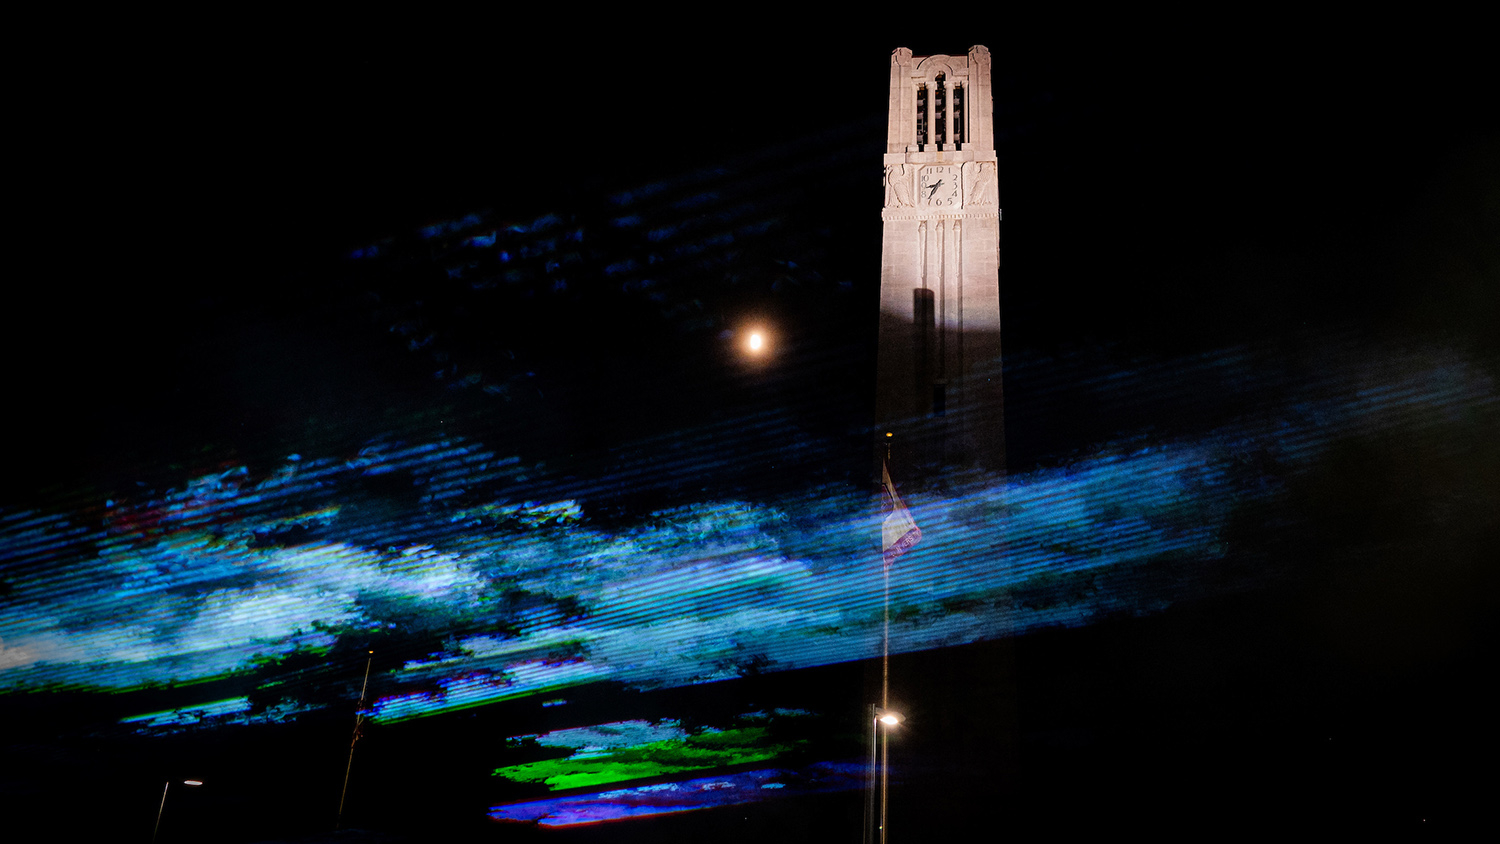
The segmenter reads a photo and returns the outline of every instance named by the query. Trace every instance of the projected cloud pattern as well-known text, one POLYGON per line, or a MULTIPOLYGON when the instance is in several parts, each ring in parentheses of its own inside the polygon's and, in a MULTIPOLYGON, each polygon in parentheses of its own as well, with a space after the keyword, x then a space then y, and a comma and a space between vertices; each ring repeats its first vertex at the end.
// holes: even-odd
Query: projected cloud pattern
MULTIPOLYGON (((459 437, 401 438, 392 435, 344 455, 292 455, 263 477, 235 464, 182 476, 173 486, 66 512, 16 511, 0 514, 6 604, 0 622, 0 691, 7 695, 67 691, 117 695, 150 688, 180 688, 181 706, 126 716, 118 728, 150 734, 288 719, 329 704, 349 705, 350 671, 331 684, 329 663, 375 647, 382 653, 370 715, 388 724, 607 680, 628 688, 664 688, 869 658, 881 650, 880 514, 869 491, 835 484, 753 500, 707 500, 642 514, 625 524, 598 522, 578 500, 514 501, 504 491, 519 476, 547 471, 459 437), (238 680, 245 693, 212 701, 194 697, 195 683, 238 680)), ((1004 479, 961 474, 902 492, 925 538, 891 570, 891 648, 903 653, 998 638, 1045 626, 1086 624, 1102 615, 1152 613, 1179 601, 1289 575, 1270 566, 1232 572, 1223 568, 1230 522, 1247 508, 1274 502, 1339 439, 1396 435, 1447 443, 1443 430, 1469 431, 1493 413, 1496 395, 1488 378, 1453 354, 1414 354, 1388 362, 1334 370, 1274 408, 1264 408, 1195 438, 1153 442, 1123 440, 1059 465, 1004 479)), ((618 723, 532 737, 540 746, 571 747, 568 759, 502 767, 496 776, 552 789, 585 790, 637 778, 688 777, 675 783, 496 809, 496 818, 603 818, 711 805, 797 788, 816 790, 859 784, 842 769, 744 768, 774 762, 790 748, 754 726, 726 724, 691 736, 672 725, 618 723), (629 738, 618 747, 587 749, 608 729, 629 738), (698 771, 728 765, 739 771, 729 778, 693 779, 698 771)))

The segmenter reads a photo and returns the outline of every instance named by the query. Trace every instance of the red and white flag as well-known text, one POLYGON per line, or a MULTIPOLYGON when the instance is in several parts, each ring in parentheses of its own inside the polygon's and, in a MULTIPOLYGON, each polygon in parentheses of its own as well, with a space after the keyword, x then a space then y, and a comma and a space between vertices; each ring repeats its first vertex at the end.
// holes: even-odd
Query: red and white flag
POLYGON ((883 554, 884 564, 888 567, 898 557, 917 543, 920 539, 922 534, 906 507, 899 497, 889 474, 888 466, 883 463, 882 470, 884 491, 891 509, 882 524, 883 554))

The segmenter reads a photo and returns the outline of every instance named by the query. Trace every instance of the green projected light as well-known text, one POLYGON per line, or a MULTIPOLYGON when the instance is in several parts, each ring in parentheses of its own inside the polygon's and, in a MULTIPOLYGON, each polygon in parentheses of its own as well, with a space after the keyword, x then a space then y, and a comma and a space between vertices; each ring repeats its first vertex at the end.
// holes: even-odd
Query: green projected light
POLYGON ((770 761, 806 742, 799 739, 777 741, 768 725, 743 725, 722 729, 706 729, 691 735, 670 722, 652 726, 639 720, 518 738, 521 744, 572 748, 574 752, 566 757, 497 768, 494 775, 516 782, 542 783, 554 791, 588 787, 770 761), (628 744, 633 738, 671 736, 628 744))

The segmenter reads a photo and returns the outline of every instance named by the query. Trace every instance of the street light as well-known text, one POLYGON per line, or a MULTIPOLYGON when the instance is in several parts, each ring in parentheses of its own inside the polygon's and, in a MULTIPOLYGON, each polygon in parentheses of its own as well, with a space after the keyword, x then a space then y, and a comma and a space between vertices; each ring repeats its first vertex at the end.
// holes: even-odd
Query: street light
POLYGON ((890 730, 904 722, 904 716, 896 710, 882 708, 872 705, 869 775, 867 781, 865 831, 865 844, 873 844, 877 839, 882 844, 886 841, 888 786, 888 738, 890 730), (876 787, 876 769, 880 772, 878 793, 876 787), (879 803, 879 820, 877 825, 875 805, 879 803))
MULTIPOLYGON (((172 781, 168 780, 164 786, 163 795, 153 833, 152 842, 156 841, 167 797, 172 781)), ((195 787, 202 786, 204 782, 197 780, 190 779, 181 781, 182 786, 195 787)))

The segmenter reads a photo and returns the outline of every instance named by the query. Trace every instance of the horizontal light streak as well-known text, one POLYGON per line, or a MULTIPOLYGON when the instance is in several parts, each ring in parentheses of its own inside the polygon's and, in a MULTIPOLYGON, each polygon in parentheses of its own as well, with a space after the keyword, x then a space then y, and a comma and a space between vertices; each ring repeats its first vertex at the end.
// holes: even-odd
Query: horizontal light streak
MULTIPOLYGON (((601 474, 566 481, 461 437, 405 442, 392 435, 364 445, 353 458, 296 456, 261 479, 243 467, 219 468, 166 490, 67 513, 0 512, 0 543, 8 599, 0 618, 0 691, 71 688, 114 691, 268 671, 266 660, 317 652, 368 633, 424 636, 371 678, 381 717, 403 719, 601 679, 642 687, 709 682, 749 671, 781 670, 866 658, 878 652, 883 598, 875 504, 865 490, 839 483, 759 500, 707 500, 641 515, 623 526, 605 528, 591 519, 589 491, 649 488, 666 476, 710 477, 727 464, 796 460, 782 444, 806 440, 785 414, 768 412, 650 438, 600 458, 601 474), (399 472, 413 481, 412 496, 387 499, 364 489, 363 479, 399 472), (452 506, 431 499, 430 492, 457 489, 526 492, 452 506)), ((1328 376, 1272 408, 1193 437, 1143 446, 1131 439, 1049 468, 1004 479, 953 478, 943 492, 902 486, 925 539, 890 569, 893 649, 900 652, 1006 635, 1049 624, 1084 624, 1100 612, 1155 612, 1171 597, 1239 586, 1215 573, 1228 517, 1252 500, 1273 501, 1339 437, 1426 430, 1495 409, 1493 382, 1452 355, 1418 355, 1406 362, 1363 365, 1358 375, 1328 376), (1147 568, 1166 560, 1173 583, 1153 586, 1147 568), (1271 474, 1244 460, 1252 455, 1275 463, 1271 474)), ((263 679, 294 698, 308 674, 263 679)), ((1102 390, 1127 390, 1143 375, 1123 373, 1102 390)), ((1217 365, 1243 373, 1241 352, 1217 365)))
POLYGON ((491 809, 490 817, 496 821, 532 823, 545 827, 563 828, 625 819, 675 814, 786 797, 829 793, 858 789, 864 787, 866 771, 861 763, 824 762, 797 769, 765 769, 594 793, 500 805, 491 809))

